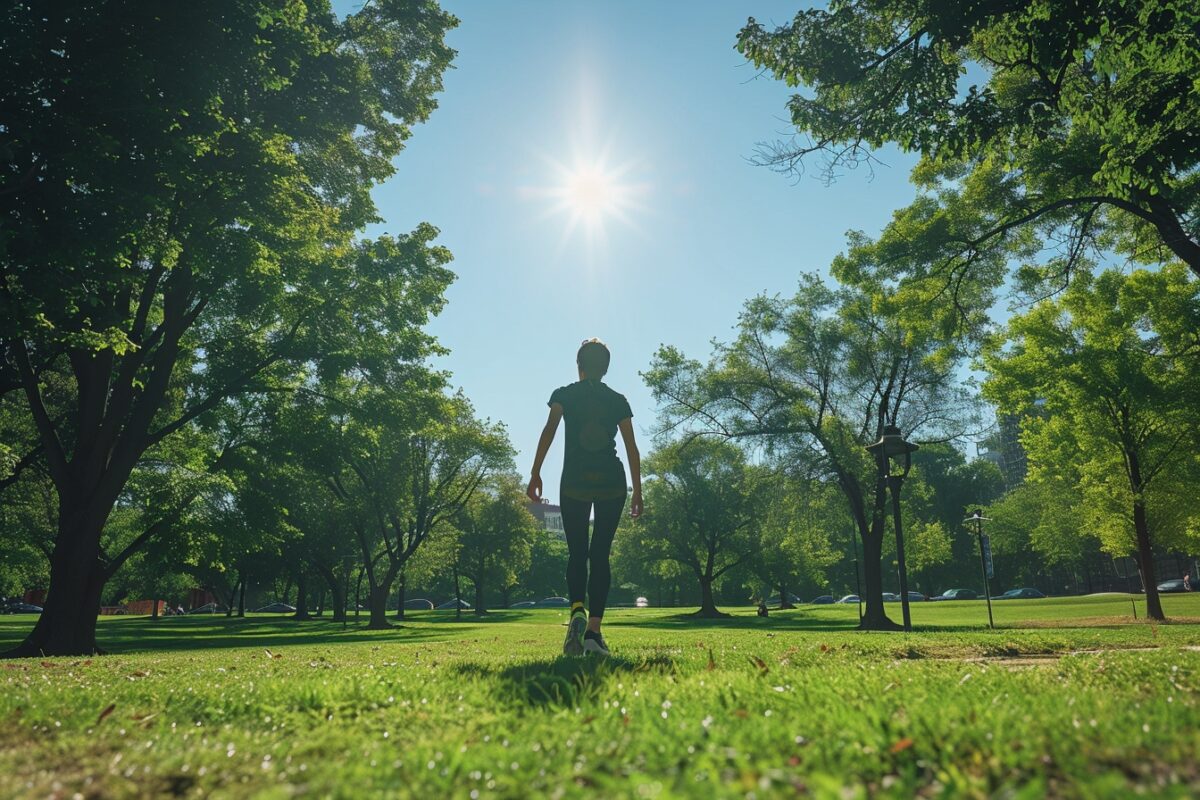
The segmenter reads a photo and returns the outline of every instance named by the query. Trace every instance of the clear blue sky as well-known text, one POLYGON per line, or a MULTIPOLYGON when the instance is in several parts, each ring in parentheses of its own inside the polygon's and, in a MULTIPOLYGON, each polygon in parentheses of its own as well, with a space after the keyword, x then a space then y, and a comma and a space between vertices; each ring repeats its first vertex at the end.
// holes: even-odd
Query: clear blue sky
MULTIPOLYGON (((406 232, 422 221, 433 223, 456 258, 448 306, 431 329, 452 352, 442 363, 484 416, 505 423, 518 451, 518 469, 527 476, 552 389, 575 380, 574 353, 582 339, 596 335, 611 345, 613 360, 607 383, 630 398, 645 454, 656 411, 640 375, 661 343, 675 344, 694 356, 707 356, 711 338, 728 338, 743 300, 757 293, 791 293, 802 270, 825 270, 851 228, 874 233, 914 194, 906 179, 913 159, 886 151, 874 175, 850 173, 830 187, 809 176, 796 181, 748 163, 757 143, 786 136, 787 86, 757 74, 732 47, 748 15, 765 22, 785 22, 803 5, 799 2, 633 2, 443 0, 461 22, 448 41, 459 52, 431 121, 418 127, 397 164, 397 174, 374 194, 384 224, 370 231, 406 232)), ((557 500, 562 432, 543 470, 547 498, 557 500)), ((359 3, 338 3, 343 12, 359 3)))

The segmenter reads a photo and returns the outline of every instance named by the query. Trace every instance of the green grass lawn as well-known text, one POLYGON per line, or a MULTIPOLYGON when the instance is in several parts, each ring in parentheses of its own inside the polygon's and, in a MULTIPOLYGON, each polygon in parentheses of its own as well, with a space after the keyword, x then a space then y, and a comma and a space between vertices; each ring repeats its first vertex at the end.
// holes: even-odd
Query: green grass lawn
MULTIPOLYGON (((33 659, 0 663, 0 797, 372 797, 716 797, 821 796, 1124 797, 1140 791, 1155 796, 1196 797, 1200 782, 1200 595, 1164 597, 1167 615, 1191 622, 1163 625, 1133 623, 1128 597, 996 602, 997 631, 989 631, 982 601, 913 605, 915 634, 857 634, 855 607, 807 607, 758 619, 746 608, 719 622, 689 620, 670 610, 615 610, 607 626, 614 657, 606 661, 559 657, 565 614, 558 611, 497 612, 480 621, 446 612, 422 612, 391 632, 255 615, 249 618, 105 618, 99 634, 112 655, 87 659, 33 659)), ((0 618, 0 647, 14 644, 33 621, 29 617, 0 618)))

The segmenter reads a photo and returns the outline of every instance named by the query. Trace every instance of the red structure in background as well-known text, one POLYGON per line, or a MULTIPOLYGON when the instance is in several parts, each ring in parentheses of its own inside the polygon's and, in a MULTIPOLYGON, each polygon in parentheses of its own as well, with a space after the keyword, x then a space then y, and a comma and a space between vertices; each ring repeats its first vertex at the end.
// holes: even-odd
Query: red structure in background
POLYGON ((213 593, 205 589, 196 588, 188 591, 185 607, 188 611, 208 604, 217 604, 217 598, 213 593))
POLYGON ((46 597, 46 589, 32 589, 27 591, 26 591, 23 597, 23 602, 34 605, 42 606, 46 597))
POLYGON ((138 600, 126 603, 124 607, 126 614, 133 615, 144 615, 148 616, 154 614, 154 607, 157 603, 158 609, 158 615, 163 616, 166 609, 166 601, 162 600, 138 600))

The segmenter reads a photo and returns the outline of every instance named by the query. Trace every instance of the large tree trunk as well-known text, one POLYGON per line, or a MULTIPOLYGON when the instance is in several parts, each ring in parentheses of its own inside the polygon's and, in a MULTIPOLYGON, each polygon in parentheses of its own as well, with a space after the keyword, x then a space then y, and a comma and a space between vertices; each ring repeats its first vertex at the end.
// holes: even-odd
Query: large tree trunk
POLYGON ((396 620, 401 620, 405 619, 406 585, 406 575, 402 572, 398 575, 397 582, 397 608, 395 616, 396 620))
POLYGON ((456 614, 456 619, 461 619, 462 604, 461 595, 460 575, 457 566, 454 570, 453 575, 455 588, 456 614))
POLYGON ((790 601, 788 587, 786 581, 781 581, 779 585, 780 599, 780 609, 793 609, 795 608, 794 604, 790 601))
POLYGON ((483 582, 480 575, 480 579, 474 580, 475 596, 475 606, 474 613, 478 616, 485 615, 487 612, 484 601, 484 595, 483 582))
POLYGON ((346 618, 346 607, 344 587, 334 571, 326 565, 316 564, 315 567, 325 581, 330 593, 330 599, 332 611, 331 622, 343 622, 346 618))
POLYGON ((370 614, 368 629, 387 629, 392 627, 392 623, 387 618, 387 601, 390 595, 390 582, 369 588, 368 599, 370 614))
POLYGON ((713 580, 712 575, 700 575, 699 579, 701 590, 701 608, 693 615, 699 617, 712 618, 724 617, 728 615, 720 611, 715 605, 712 588, 713 580))
POLYGON ((881 476, 876 484, 871 525, 867 527, 865 518, 860 517, 856 520, 862 540, 863 552, 864 603, 865 607, 859 630, 902 631, 904 627, 894 622, 887 616, 882 597, 882 544, 886 518, 887 496, 887 483, 881 476))
POLYGON ((63 513, 60 505, 60 522, 56 544, 50 559, 50 579, 43 611, 32 630, 19 646, 0 655, 4 657, 62 656, 90 655, 101 651, 96 644, 96 626, 102 590, 107 577, 98 562, 100 533, 104 520, 87 524, 79 522, 77 518, 63 513))
POLYGON ((903 629, 901 625, 894 622, 887 616, 882 598, 882 531, 876 533, 864 532, 862 537, 863 541, 864 614, 859 629, 864 630, 895 631, 903 629))
POLYGON ((331 598, 333 612, 331 617, 331 621, 336 622, 343 622, 347 620, 348 614, 348 601, 347 594, 343 586, 335 579, 330 586, 331 598))
POLYGON ((311 618, 308 608, 307 575, 306 571, 301 569, 297 575, 296 586, 297 591, 296 608, 294 618, 298 620, 307 620, 311 618))
POLYGON ((1145 505, 1141 500, 1134 502, 1133 515, 1138 548, 1140 571, 1145 591, 1147 616, 1152 620, 1165 621, 1165 615, 1162 609, 1161 601, 1157 588, 1153 551, 1148 529, 1145 505))
POLYGON ((237 598, 242 578, 240 570, 237 579, 233 585, 229 595, 226 599, 226 617, 231 619, 235 611, 237 598))

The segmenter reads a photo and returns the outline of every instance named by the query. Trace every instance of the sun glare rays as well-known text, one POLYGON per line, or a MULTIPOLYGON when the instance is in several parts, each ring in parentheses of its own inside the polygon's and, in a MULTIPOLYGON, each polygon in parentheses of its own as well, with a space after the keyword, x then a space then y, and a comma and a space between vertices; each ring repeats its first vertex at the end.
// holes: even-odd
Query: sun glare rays
POLYGON ((646 210, 643 201, 649 186, 635 179, 633 161, 614 164, 605 153, 589 157, 577 156, 566 162, 544 157, 548 170, 547 182, 541 186, 527 188, 523 195, 546 203, 538 222, 562 224, 560 245, 581 236, 590 250, 604 246, 615 225, 637 230, 637 215, 646 210))

